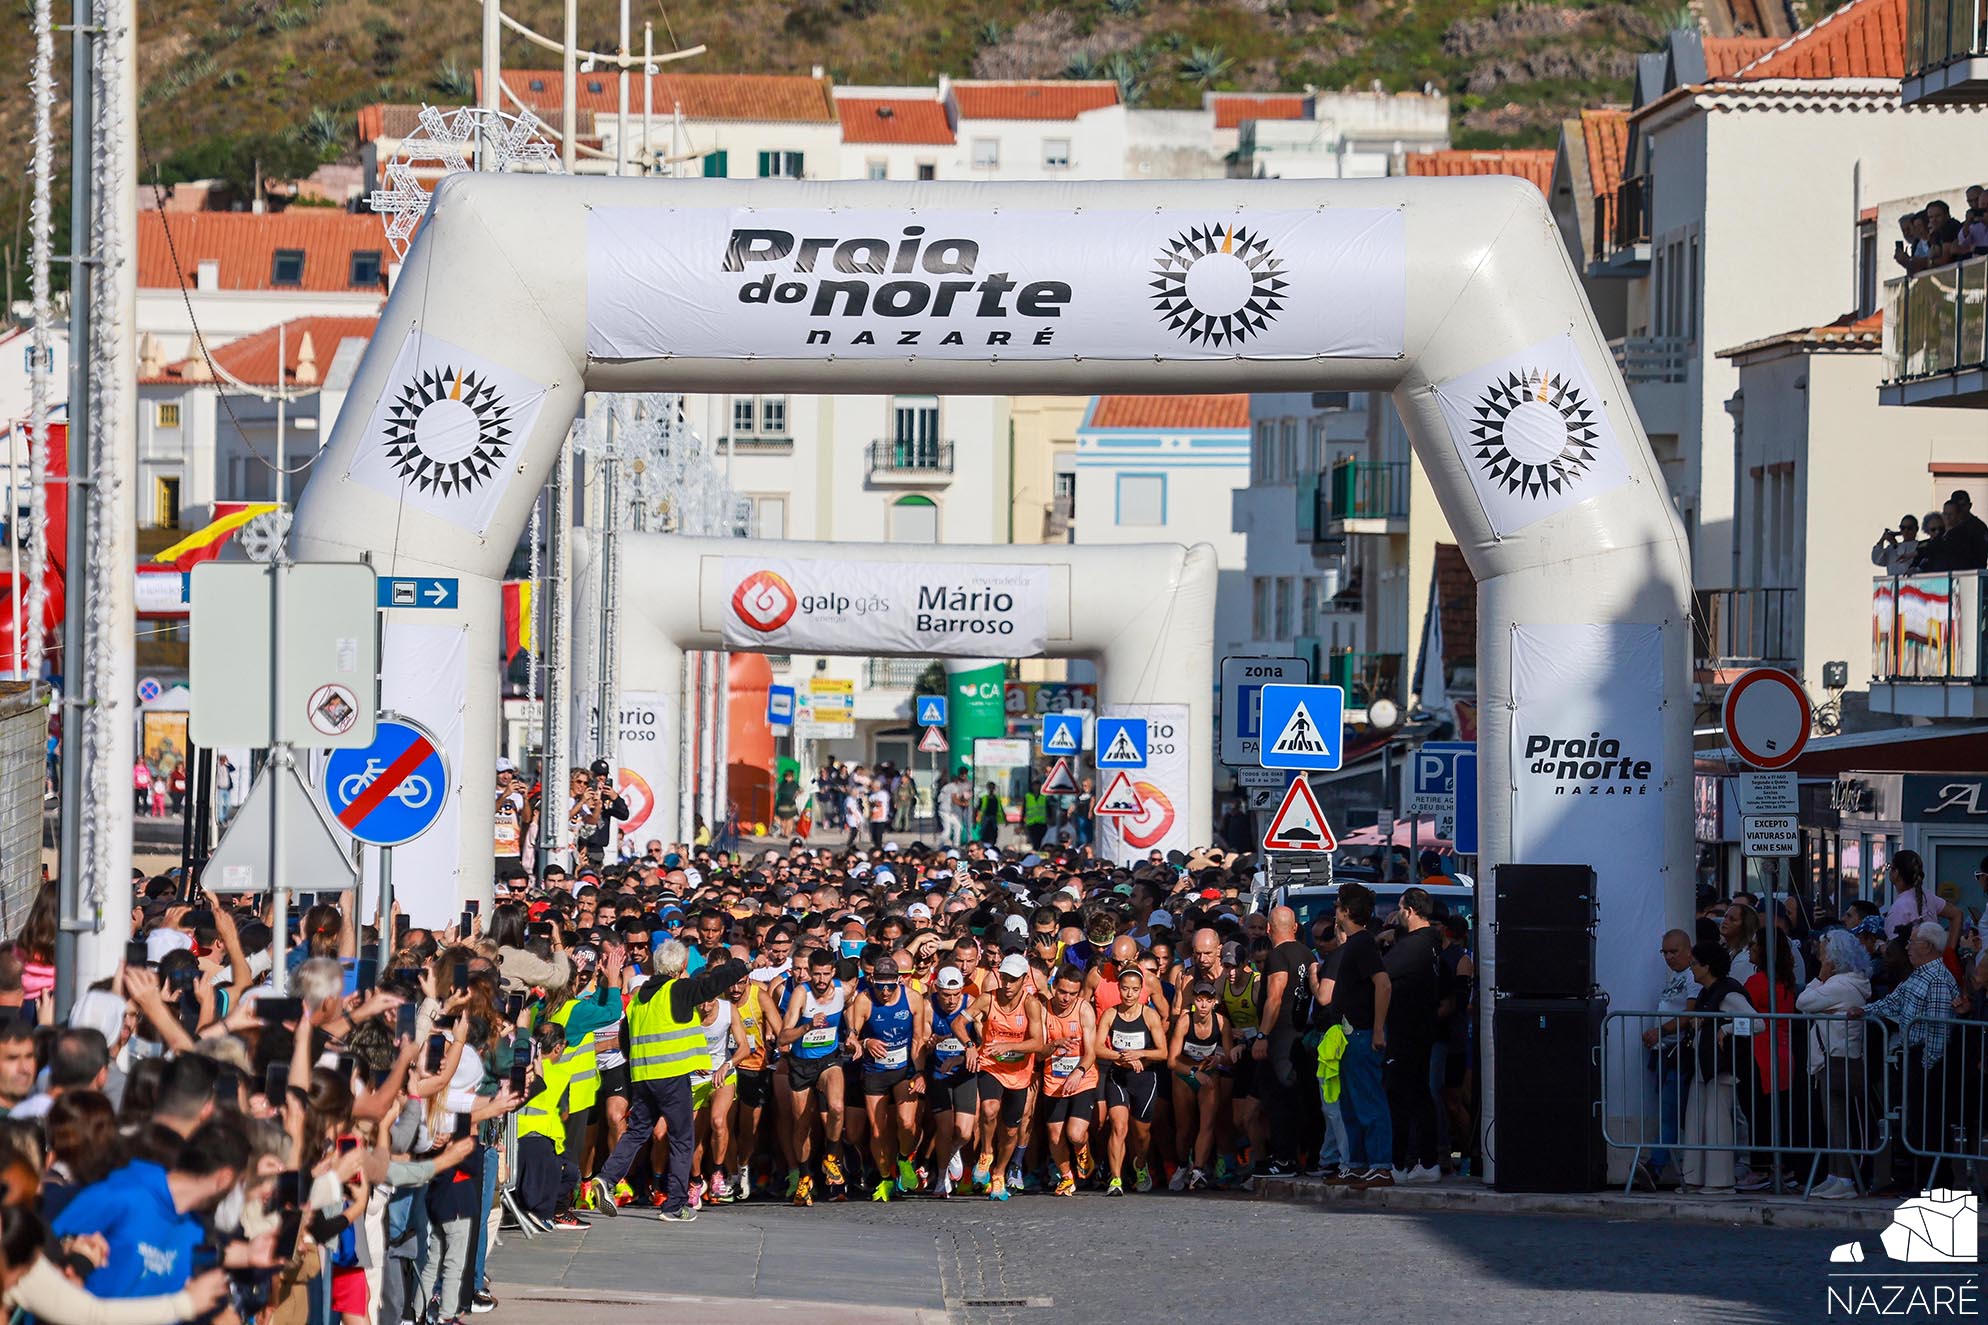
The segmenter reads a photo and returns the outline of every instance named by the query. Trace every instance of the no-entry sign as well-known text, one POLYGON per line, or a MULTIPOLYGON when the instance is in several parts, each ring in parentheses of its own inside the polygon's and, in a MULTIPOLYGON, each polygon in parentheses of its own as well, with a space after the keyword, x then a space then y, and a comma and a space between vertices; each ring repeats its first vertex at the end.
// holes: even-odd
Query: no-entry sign
POLYGON ((1788 767, 1800 756, 1810 736, 1813 708, 1799 680, 1776 668, 1755 668, 1744 673, 1730 686, 1724 701, 1724 717, 1727 740, 1741 759, 1755 768, 1774 770, 1788 767))

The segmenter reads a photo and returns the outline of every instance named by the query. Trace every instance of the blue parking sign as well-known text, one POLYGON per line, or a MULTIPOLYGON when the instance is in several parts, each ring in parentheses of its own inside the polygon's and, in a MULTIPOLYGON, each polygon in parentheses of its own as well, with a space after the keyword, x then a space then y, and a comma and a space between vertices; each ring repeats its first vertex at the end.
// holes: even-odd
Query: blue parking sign
POLYGON ((1273 684, 1262 687, 1260 708, 1259 765, 1266 768, 1292 768, 1310 771, 1330 771, 1340 768, 1344 746, 1343 731, 1344 691, 1338 686, 1273 684))

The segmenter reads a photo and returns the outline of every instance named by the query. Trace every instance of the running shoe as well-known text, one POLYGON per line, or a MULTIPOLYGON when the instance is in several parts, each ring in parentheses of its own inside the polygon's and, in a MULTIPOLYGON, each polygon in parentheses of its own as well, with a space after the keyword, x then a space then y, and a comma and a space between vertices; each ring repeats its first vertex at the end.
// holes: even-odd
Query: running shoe
POLYGON ((612 1195, 613 1199, 602 1208, 611 1218, 618 1214, 618 1207, 632 1203, 636 1197, 633 1189, 625 1180, 615 1183, 612 1195))
POLYGON ((565 1212, 554 1216, 549 1225, 551 1229, 559 1231, 585 1230, 589 1226, 570 1212, 565 1212))
POLYGON ((1092 1155, 1087 1146, 1078 1149, 1075 1156, 1076 1174, 1080 1179, 1087 1180, 1093 1175, 1094 1163, 1092 1155))
POLYGON ((687 1206, 673 1212, 669 1211, 662 1211, 658 1216, 659 1221, 671 1223, 685 1223, 694 1222, 697 1217, 696 1211, 687 1206))
POLYGON ((986 1189, 991 1183, 991 1156, 983 1156, 981 1160, 976 1163, 972 1173, 971 1187, 975 1189, 986 1189))
POLYGON ((845 1175, 838 1157, 833 1152, 824 1154, 821 1165, 823 1179, 825 1184, 832 1187, 844 1185, 845 1175))
POLYGON ((892 1195, 892 1183, 888 1180, 881 1180, 876 1184, 871 1198, 873 1202, 888 1202, 892 1195))
POLYGON ((1114 1177, 1109 1182, 1104 1192, 1105 1197, 1121 1197, 1125 1194, 1121 1179, 1114 1177))
POLYGON ((1024 1176, 1022 1167, 1019 1162, 1012 1162, 1005 1173, 1007 1186, 1020 1190, 1023 1184, 1024 1176))
POLYGON ((1196 1168, 1190 1172, 1184 1185, 1185 1189, 1190 1191, 1205 1190, 1210 1186, 1208 1180, 1202 1169, 1196 1168))
POLYGON ((621 1196, 625 1192, 629 1200, 633 1198, 633 1193, 624 1181, 611 1188, 603 1177, 597 1175, 586 1184, 595 1198, 595 1206, 610 1217, 617 1215, 621 1196))
POLYGON ((790 1197, 793 1205, 803 1207, 813 1206, 813 1185, 811 1177, 804 1175, 797 1175, 797 1180, 790 1197))
POLYGON ((1074 1196, 1077 1191, 1077 1180, 1071 1173, 1064 1173, 1060 1177, 1054 1189, 1053 1195, 1060 1197, 1067 1197, 1074 1196))
POLYGON ((897 1164, 896 1188, 901 1193, 909 1193, 919 1190, 923 1185, 921 1176, 908 1160, 900 1159, 897 1164))
POLYGON ((704 1180, 700 1179, 689 1183, 687 1196, 688 1208, 696 1210, 701 1208, 706 1188, 704 1180))
POLYGON ((710 1183, 709 1200, 714 1204, 727 1204, 736 1199, 733 1186, 727 1182, 724 1174, 720 1171, 715 1173, 710 1183))
POLYGON ((995 1201, 1005 1202, 1010 1199, 1004 1178, 997 1178, 991 1185, 988 1192, 988 1199, 995 1201))
POLYGON ((954 1190, 954 1181, 951 1176, 942 1174, 938 1183, 932 1193, 940 1199, 948 1199, 954 1190))
POLYGON ((1168 1183, 1169 1191, 1180 1192, 1186 1189, 1188 1182, 1188 1171, 1183 1168, 1176 1168, 1168 1183))
POLYGON ((958 1183, 964 1175, 964 1163, 962 1154, 955 1149, 948 1162, 945 1175, 954 1183, 958 1183))
POLYGON ((785 1193, 785 1198, 790 1199, 794 1198, 801 1183, 805 1180, 799 1168, 789 1169, 785 1193))
POLYGON ((495 1310, 499 1304, 497 1299, 485 1289, 480 1289, 472 1297, 470 1308, 471 1314, 483 1314, 495 1310))
POLYGON ((1140 1193, 1149 1193, 1154 1185, 1150 1172, 1147 1167, 1142 1165, 1135 1168, 1135 1190, 1140 1193))

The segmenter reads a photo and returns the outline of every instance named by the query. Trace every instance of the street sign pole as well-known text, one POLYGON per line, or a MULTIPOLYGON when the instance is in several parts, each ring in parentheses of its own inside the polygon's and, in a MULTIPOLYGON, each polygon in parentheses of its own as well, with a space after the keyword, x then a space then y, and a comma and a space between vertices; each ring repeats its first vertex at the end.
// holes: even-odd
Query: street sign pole
MULTIPOLYGON (((285 585, 288 565, 287 550, 280 542, 271 566, 271 679, 271 774, 275 788, 280 788, 291 767, 291 751, 285 736, 284 636, 285 618, 285 585)), ((268 863, 272 903, 272 945, 271 980, 274 993, 280 997, 286 994, 286 953, 288 914, 288 890, 279 874, 284 832, 283 795, 272 795, 268 863)))

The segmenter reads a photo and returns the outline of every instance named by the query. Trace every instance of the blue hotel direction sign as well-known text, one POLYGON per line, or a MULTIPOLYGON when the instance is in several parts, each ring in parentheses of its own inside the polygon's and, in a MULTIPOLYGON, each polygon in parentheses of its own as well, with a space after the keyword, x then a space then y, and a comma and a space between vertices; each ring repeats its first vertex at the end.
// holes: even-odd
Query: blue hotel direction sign
POLYGON ((458 579, 451 577, 382 577, 377 580, 377 607, 384 609, 454 609, 460 605, 458 579))

